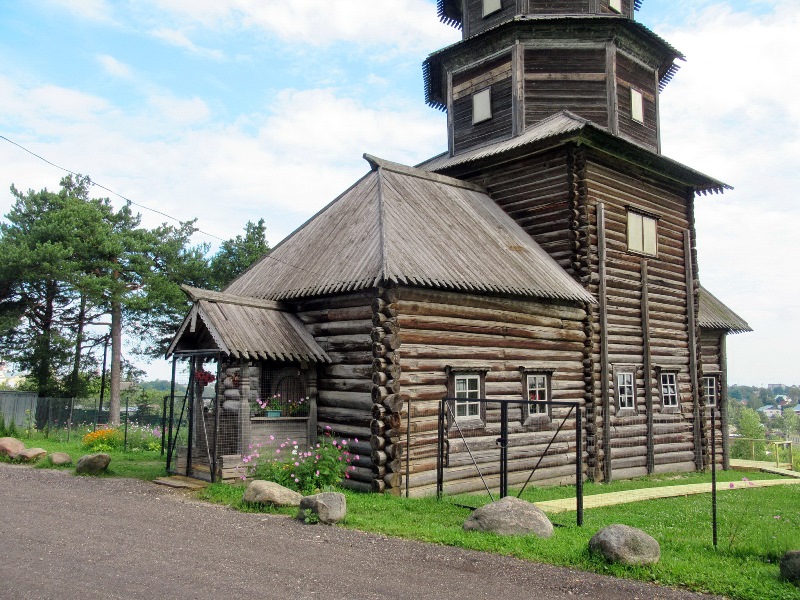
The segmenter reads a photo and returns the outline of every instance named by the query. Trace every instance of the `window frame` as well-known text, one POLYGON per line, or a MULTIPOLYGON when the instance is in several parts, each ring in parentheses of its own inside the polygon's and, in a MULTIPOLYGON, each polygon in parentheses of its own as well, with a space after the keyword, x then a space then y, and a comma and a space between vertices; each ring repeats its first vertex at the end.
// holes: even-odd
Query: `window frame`
POLYGON ((492 108, 491 85, 472 94, 472 124, 475 125, 489 121, 493 118, 492 108), (480 107, 478 103, 485 97, 486 99, 486 105, 480 107))
POLYGON ((503 0, 482 0, 482 18, 486 18, 502 10, 503 6, 503 0))
POLYGON ((720 408, 720 377, 718 373, 711 373, 702 375, 702 384, 704 403, 706 407, 714 407, 718 412, 720 408), (709 386, 707 385, 709 380, 713 381, 713 389, 714 391, 713 396, 714 402, 710 404, 708 400, 709 396, 709 386))
POLYGON ((658 229, 659 219, 658 217, 632 207, 627 207, 626 230, 626 238, 628 252, 644 256, 658 257, 658 229), (646 227, 652 223, 652 236, 651 244, 647 244, 646 227), (639 247, 633 242, 640 241, 639 247), (633 236, 637 233, 638 237, 633 236))
POLYGON ((679 411, 681 402, 679 387, 678 374, 678 370, 659 369, 658 375, 659 381, 659 387, 662 409, 670 411, 672 410, 679 411), (665 383, 665 378, 672 378, 672 383, 665 383), (673 386, 673 391, 668 391, 666 386, 673 386))
POLYGON ((633 87, 630 88, 631 98, 631 118, 633 121, 643 125, 645 123, 644 108, 644 96, 641 91, 633 87))
POLYGON ((449 418, 448 428, 454 428, 457 421, 459 427, 476 428, 484 427, 486 420, 486 402, 470 402, 471 398, 465 398, 466 404, 478 404, 478 415, 469 415, 467 409, 467 415, 459 417, 457 413, 458 407, 461 403, 457 398, 457 380, 461 377, 478 380, 477 399, 485 399, 485 381, 488 368, 460 368, 456 366, 449 366, 445 368, 448 376, 449 418))
POLYGON ((524 424, 527 425, 533 422, 544 421, 549 421, 552 417, 552 405, 548 403, 552 400, 552 380, 553 370, 536 368, 524 368, 520 368, 522 376, 522 390, 523 394, 522 415, 524 424), (537 387, 537 389, 544 392, 544 402, 530 402, 530 382, 531 378, 542 378, 543 383, 543 387, 537 387), (532 405, 536 405, 536 410, 532 410, 532 405))
POLYGON ((633 365, 618 365, 613 367, 613 374, 614 396, 618 412, 633 414, 637 414, 637 367, 633 365), (621 392, 620 378, 624 376, 630 376, 630 384, 625 384, 625 387, 630 387, 631 393, 623 396, 621 392), (627 401, 623 406, 623 397, 627 401), (629 398, 630 406, 628 403, 629 398))

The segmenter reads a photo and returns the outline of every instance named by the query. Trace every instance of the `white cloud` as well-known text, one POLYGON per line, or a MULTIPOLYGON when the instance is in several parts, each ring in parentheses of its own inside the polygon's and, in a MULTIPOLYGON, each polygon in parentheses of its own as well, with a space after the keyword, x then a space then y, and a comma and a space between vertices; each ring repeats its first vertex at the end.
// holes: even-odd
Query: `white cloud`
POLYGON ((211 29, 232 29, 241 28, 261 30, 286 41, 317 46, 340 42, 361 46, 392 46, 405 50, 427 51, 442 45, 443 35, 451 41, 458 39, 459 33, 455 30, 445 33, 436 16, 434 3, 424 0, 337 0, 325 2, 317 0, 232 0, 228 2, 213 0, 151 0, 154 6, 181 22, 189 23, 211 29))
POLYGON ((97 59, 107 74, 123 79, 132 79, 132 72, 129 66, 108 55, 98 55, 97 59))
POLYGON ((195 44, 187 35, 184 31, 162 28, 151 31, 153 36, 171 45, 184 49, 191 53, 216 60, 221 60, 225 59, 225 53, 219 50, 203 48, 195 44))
POLYGON ((75 15, 80 18, 93 21, 106 22, 112 21, 113 10, 110 4, 107 0, 46 0, 47 4, 60 9, 65 10, 75 15))
POLYGON ((693 19, 694 26, 660 33, 689 57, 661 98, 663 153, 735 186, 722 197, 699 197, 696 206, 701 279, 708 288, 752 324, 755 332, 730 339, 730 373, 732 382, 765 383, 795 374, 792 381, 800 381, 800 371, 791 351, 800 328, 800 280, 787 274, 788 262, 796 253, 796 226, 800 219, 800 203, 789 193, 800 184, 800 109, 795 100, 800 92, 800 81, 787 70, 792 57, 800 55, 800 4, 794 1, 775 1, 774 11, 759 15, 735 11, 730 5, 714 2, 693 19))

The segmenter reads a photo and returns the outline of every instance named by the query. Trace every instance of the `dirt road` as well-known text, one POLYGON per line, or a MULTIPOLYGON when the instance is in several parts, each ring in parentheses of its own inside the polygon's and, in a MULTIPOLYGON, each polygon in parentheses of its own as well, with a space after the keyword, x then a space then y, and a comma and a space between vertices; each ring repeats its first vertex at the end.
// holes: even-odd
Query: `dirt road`
POLYGON ((0 464, 0 597, 4 600, 53 599, 64 600, 119 599, 289 599, 470 598, 555 600, 585 598, 596 600, 709 598, 689 593, 471 551, 393 539, 332 527, 307 525, 285 517, 238 513, 224 508, 191 501, 178 492, 136 480, 79 478, 63 472, 0 464))

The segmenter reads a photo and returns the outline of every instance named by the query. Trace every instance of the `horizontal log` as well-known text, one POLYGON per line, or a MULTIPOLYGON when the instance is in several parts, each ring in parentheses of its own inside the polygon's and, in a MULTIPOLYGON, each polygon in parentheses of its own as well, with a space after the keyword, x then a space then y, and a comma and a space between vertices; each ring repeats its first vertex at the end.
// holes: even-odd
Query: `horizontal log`
POLYGON ((341 486, 347 489, 365 493, 370 493, 374 491, 373 484, 352 479, 343 479, 340 483, 341 486))
POLYGON ((336 391, 318 390, 318 407, 326 406, 357 409, 367 411, 371 411, 373 402, 371 393, 355 392, 336 391))
POLYGON ((371 484, 374 478, 374 476, 371 468, 357 467, 352 465, 347 469, 347 474, 351 480, 365 482, 371 484))
POLYGON ((359 335, 370 332, 372 328, 372 320, 364 320, 342 321, 337 321, 307 324, 306 328, 315 338, 319 337, 330 336, 351 335, 355 334, 359 335))
POLYGON ((402 409, 404 404, 404 400, 402 396, 398 394, 391 394, 382 399, 381 403, 385 408, 391 412, 400 412, 402 409))
POLYGON ((369 427, 365 427, 341 424, 319 420, 318 423, 318 428, 322 431, 329 431, 333 436, 337 437, 348 438, 348 437, 357 438, 368 440, 372 434, 369 427))
POLYGON ((344 408, 337 408, 325 406, 318 406, 318 420, 343 425, 353 425, 361 427, 369 427, 372 420, 371 412, 366 412, 358 409, 344 408))
POLYGON ((363 364, 338 364, 324 365, 321 370, 321 378, 347 379, 358 380, 370 378, 375 367, 372 363, 372 358, 370 361, 363 364))
POLYGON ((323 378, 318 381, 318 389, 328 391, 358 392, 359 393, 370 393, 372 388, 372 384, 369 378, 359 379, 327 379, 323 378))

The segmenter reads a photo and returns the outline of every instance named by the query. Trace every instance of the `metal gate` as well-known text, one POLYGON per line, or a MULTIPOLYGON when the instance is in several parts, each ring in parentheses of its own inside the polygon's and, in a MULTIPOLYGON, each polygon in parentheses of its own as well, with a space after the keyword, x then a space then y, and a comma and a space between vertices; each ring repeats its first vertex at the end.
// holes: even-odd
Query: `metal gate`
POLYGON ((583 425, 582 408, 578 403, 550 401, 533 403, 522 399, 507 400, 469 399, 480 404, 479 418, 466 419, 456 417, 456 398, 446 397, 441 400, 438 418, 437 497, 441 499, 444 494, 484 490, 494 502, 496 490, 499 498, 509 495, 509 486, 519 489, 514 493, 519 498, 532 481, 552 485, 575 481, 578 526, 583 524, 583 425))

